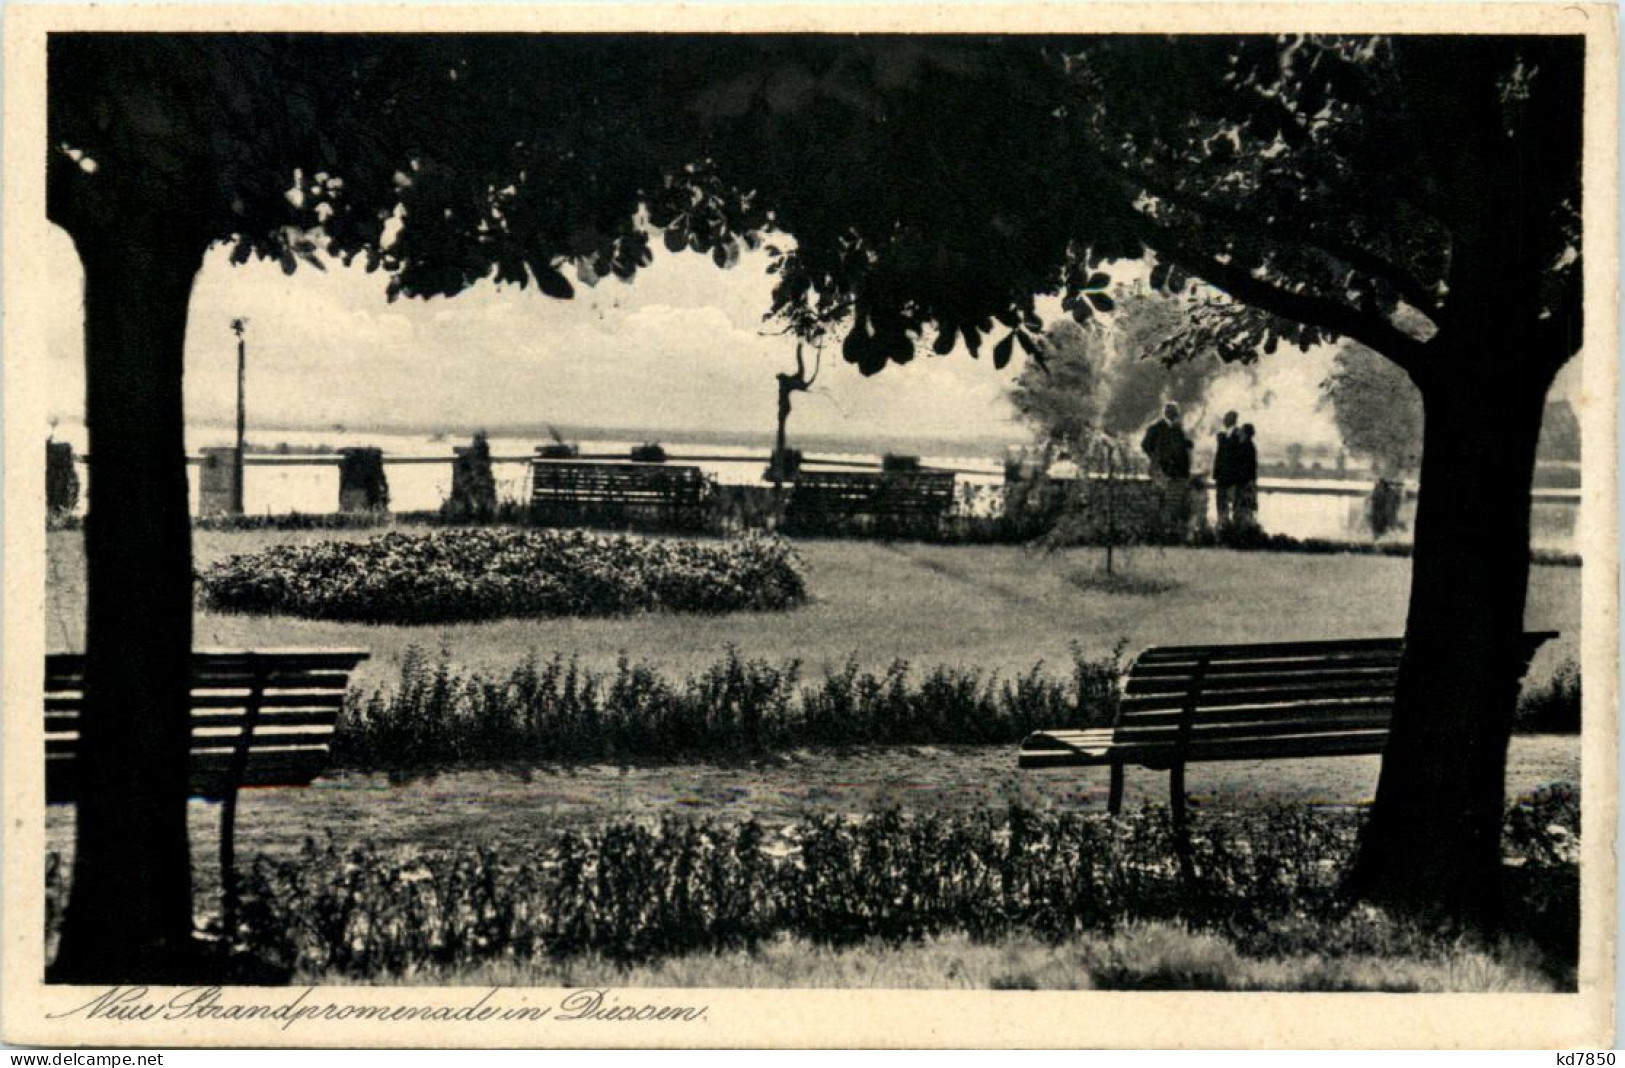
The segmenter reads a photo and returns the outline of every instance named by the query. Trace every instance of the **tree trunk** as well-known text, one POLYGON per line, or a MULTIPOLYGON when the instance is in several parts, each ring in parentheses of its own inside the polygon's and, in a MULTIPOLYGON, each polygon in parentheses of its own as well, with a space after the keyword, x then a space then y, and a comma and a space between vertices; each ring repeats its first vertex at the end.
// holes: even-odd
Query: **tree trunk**
POLYGON ((792 387, 789 383, 788 376, 780 374, 778 379, 777 424, 774 451, 770 463, 775 499, 781 494, 786 471, 787 457, 787 422, 792 410, 792 387))
POLYGON ((114 237, 75 235, 85 275, 87 387, 86 414, 91 460, 90 504, 85 529, 88 588, 86 688, 78 765, 77 840, 70 900, 51 981, 89 983, 181 981, 192 972, 192 912, 187 820, 189 663, 192 639, 192 580, 182 392, 183 356, 189 294, 205 245, 176 236, 161 220, 134 220, 114 237))
POLYGON ((1423 389, 1425 420, 1421 494, 1416 523, 1410 604, 1392 728, 1371 813, 1350 882, 1361 897, 1418 915, 1481 927, 1493 926, 1497 911, 1507 751, 1523 661, 1523 621, 1529 565, 1530 494, 1541 415, 1550 376, 1465 364, 1458 374, 1436 375, 1423 389))

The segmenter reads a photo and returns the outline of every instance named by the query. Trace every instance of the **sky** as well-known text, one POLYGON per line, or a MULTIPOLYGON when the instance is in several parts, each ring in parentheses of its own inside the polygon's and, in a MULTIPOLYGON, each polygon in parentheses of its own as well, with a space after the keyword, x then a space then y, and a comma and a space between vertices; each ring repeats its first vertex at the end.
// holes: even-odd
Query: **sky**
MULTIPOLYGON (((537 292, 485 283, 453 298, 386 300, 384 276, 334 263, 324 272, 302 267, 289 277, 273 262, 233 267, 219 248, 209 255, 193 289, 186 356, 186 406, 190 425, 231 423, 235 404, 235 317, 247 317, 249 438, 259 440, 269 428, 404 427, 461 435, 486 426, 548 426, 772 433, 776 406, 775 372, 794 370, 795 344, 763 322, 772 286, 765 253, 748 254, 731 270, 718 270, 705 256, 661 252, 629 285, 610 278, 561 302, 537 292)), ((863 438, 901 436, 1020 442, 1029 438, 1005 397, 1020 363, 1001 371, 958 350, 946 357, 922 357, 867 379, 842 361, 831 344, 814 394, 798 396, 790 425, 792 444, 797 433, 863 438)), ((1210 391, 1210 413, 1236 407, 1257 424, 1262 441, 1336 442, 1330 415, 1319 403, 1319 388, 1329 369, 1330 350, 1306 353, 1284 350, 1251 369, 1229 370, 1210 391)), ((57 298, 48 312, 49 414, 69 427, 83 417, 82 275, 71 240, 54 227, 44 260, 57 298)))

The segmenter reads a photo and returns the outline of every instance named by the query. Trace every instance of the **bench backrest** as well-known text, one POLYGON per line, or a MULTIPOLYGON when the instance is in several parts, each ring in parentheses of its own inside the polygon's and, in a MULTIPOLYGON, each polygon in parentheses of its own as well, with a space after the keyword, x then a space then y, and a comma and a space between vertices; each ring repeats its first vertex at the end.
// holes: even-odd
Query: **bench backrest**
POLYGON ((951 472, 803 472, 796 477, 789 505, 791 512, 840 516, 870 515, 877 516, 939 517, 946 515, 953 505, 955 475, 951 472))
POLYGON ((1159 647, 1148 649, 1135 659, 1125 681, 1112 745, 1131 761, 1137 758, 1135 750, 1182 749, 1189 760, 1300 752, 1380 752, 1386 736, 1403 644, 1400 638, 1260 645, 1159 647))
MULTIPOLYGON (((1134 661, 1124 683, 1112 745, 1127 761, 1156 763, 1159 753, 1194 761, 1276 756, 1380 753, 1386 740, 1403 648, 1402 638, 1369 639, 1216 646, 1153 647, 1144 651, 1134 661)), ((1527 634, 1524 665, 1551 632, 1527 634)))
POLYGON ((537 504, 579 503, 583 504, 658 505, 695 506, 703 501, 706 483, 703 473, 697 466, 611 462, 555 461, 537 459, 532 462, 533 483, 532 500, 537 504))
MULTIPOLYGON (((239 786, 306 786, 325 766, 352 670, 370 654, 359 649, 335 650, 194 651, 190 694, 191 752, 190 792, 195 797, 220 799, 229 791, 234 772, 240 772, 239 786)), ((76 770, 79 741, 79 720, 83 705, 84 655, 59 653, 47 655, 45 689, 46 775, 48 803, 72 802, 77 796, 76 770)))

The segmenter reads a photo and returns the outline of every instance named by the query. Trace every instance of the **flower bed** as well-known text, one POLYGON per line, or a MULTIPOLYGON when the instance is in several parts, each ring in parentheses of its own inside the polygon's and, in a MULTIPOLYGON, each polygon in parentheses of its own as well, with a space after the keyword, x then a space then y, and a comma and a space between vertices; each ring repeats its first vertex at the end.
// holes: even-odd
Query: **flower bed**
POLYGON ((609 615, 651 610, 715 613, 744 610, 783 610, 805 600, 805 582, 799 558, 782 539, 755 535, 724 542, 662 540, 561 531, 479 529, 386 534, 369 540, 276 546, 257 553, 231 556, 198 576, 207 605, 221 611, 284 613, 311 618, 387 624, 417 624, 532 616, 609 615))

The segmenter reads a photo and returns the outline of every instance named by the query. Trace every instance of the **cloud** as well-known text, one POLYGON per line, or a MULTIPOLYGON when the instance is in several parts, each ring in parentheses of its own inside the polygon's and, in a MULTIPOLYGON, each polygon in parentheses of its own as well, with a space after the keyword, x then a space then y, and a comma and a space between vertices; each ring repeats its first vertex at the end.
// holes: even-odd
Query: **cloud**
MULTIPOLYGON (((482 284, 452 299, 386 301, 384 276, 333 263, 326 272, 303 269, 288 277, 274 264, 230 265, 220 249, 209 255, 193 289, 186 356, 186 399, 189 422, 229 422, 235 410, 236 344, 230 320, 247 317, 249 424, 281 427, 413 423, 451 430, 486 424, 558 423, 670 429, 772 432, 776 395, 774 373, 794 367, 794 340, 763 332, 772 286, 764 253, 749 254, 728 272, 693 254, 662 255, 630 285, 609 279, 558 302, 535 291, 482 284)), ((831 348, 815 396, 798 399, 791 433, 1019 434, 1001 397, 1009 377, 961 354, 890 369, 874 379, 864 379, 831 348)), ((69 422, 79 422, 83 411, 82 278, 71 241, 54 229, 45 264, 56 284, 48 324, 51 410, 69 422)))
MULTIPOLYGON (((529 289, 481 284, 452 299, 386 301, 384 276, 334 264, 325 272, 303 269, 288 277, 273 263, 231 267, 219 249, 208 257, 193 290, 186 357, 186 399, 190 422, 229 423, 235 408, 235 342, 230 319, 247 316, 249 425, 318 428, 404 422, 458 433, 484 425, 553 423, 667 430, 773 431, 776 399, 774 373, 794 369, 795 342, 763 325, 773 285, 764 252, 751 253, 726 272, 696 254, 662 254, 629 285, 609 278, 561 302, 529 289)), ((1004 394, 1020 368, 1019 359, 1003 372, 958 350, 945 358, 926 355, 867 379, 828 346, 816 394, 797 397, 790 433, 1025 439, 1004 394)), ((1250 411, 1263 436, 1316 441, 1330 436, 1330 416, 1315 410, 1325 355, 1293 353, 1265 358, 1255 373, 1231 372, 1215 383, 1211 406, 1250 411)), ((71 424, 83 419, 82 279, 72 242, 53 228, 44 261, 53 283, 46 334, 51 412, 71 424)), ((1040 304, 1041 315, 1060 314, 1051 300, 1040 304)))

